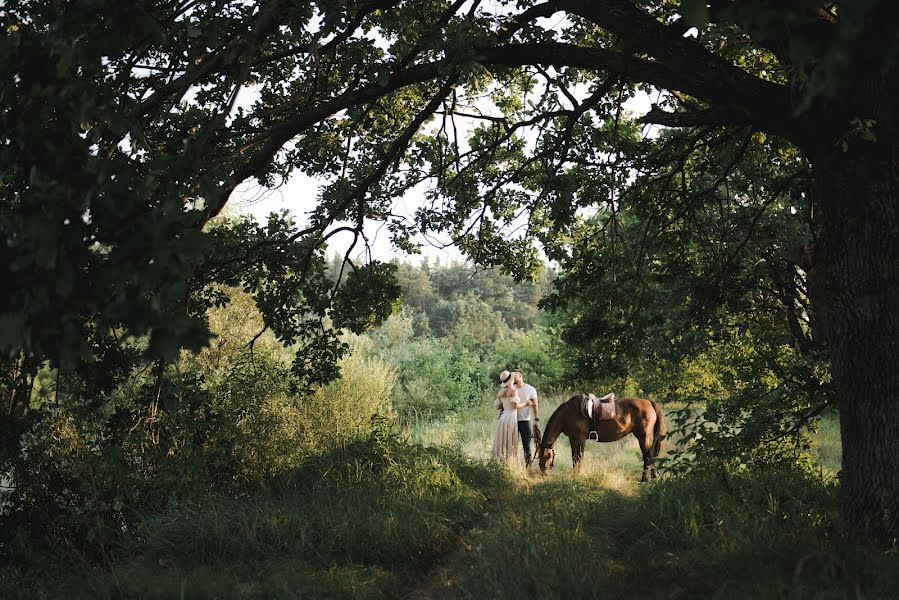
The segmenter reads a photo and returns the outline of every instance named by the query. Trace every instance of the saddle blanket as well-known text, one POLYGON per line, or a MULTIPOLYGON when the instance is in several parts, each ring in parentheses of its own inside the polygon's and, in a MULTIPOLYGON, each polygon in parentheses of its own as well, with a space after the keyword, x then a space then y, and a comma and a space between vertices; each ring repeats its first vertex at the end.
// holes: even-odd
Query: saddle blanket
POLYGON ((583 394, 581 410, 589 419, 594 420, 594 413, 597 420, 609 420, 615 418, 616 412, 615 393, 610 393, 600 398, 598 398, 591 393, 583 394))

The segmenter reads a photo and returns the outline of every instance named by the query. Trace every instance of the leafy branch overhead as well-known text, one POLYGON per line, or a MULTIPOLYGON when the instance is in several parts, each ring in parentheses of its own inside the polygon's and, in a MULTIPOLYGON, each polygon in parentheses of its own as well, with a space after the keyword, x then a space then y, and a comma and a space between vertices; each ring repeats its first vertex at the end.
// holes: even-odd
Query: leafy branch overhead
POLYGON ((717 311, 768 302, 760 314, 777 312, 804 354, 824 350, 831 359, 846 445, 844 513, 855 523, 876 522, 882 531, 899 531, 896 488, 875 483, 899 481, 884 440, 864 434, 865 413, 886 414, 899 389, 894 373, 899 308, 896 155, 899 50, 892 2, 593 0, 506 1, 368 0, 317 3, 171 0, 126 3, 103 0, 74 2, 7 2, 0 17, 0 130, 0 232, 0 274, 11 292, 0 297, 0 347, 26 373, 49 361, 66 367, 92 359, 91 332, 149 335, 148 358, 161 359, 207 342, 202 303, 215 297, 214 284, 240 282, 255 296, 268 327, 298 350, 295 371, 311 383, 331 378, 341 350, 334 325, 357 331, 383 320, 395 298, 389 267, 357 260, 369 244, 365 223, 383 223, 398 247, 412 251, 420 238, 455 244, 481 265, 498 266, 521 279, 537 272, 540 243, 553 261, 617 261, 613 268, 585 272, 669 284, 664 262, 673 246, 689 255, 696 286, 679 292, 687 328, 717 311), (267 227, 217 225, 214 221, 243 182, 274 188, 297 171, 324 182, 302 228, 276 217, 267 227), (341 232, 355 240, 339 271, 354 281, 329 286, 322 277, 324 248, 341 232), (766 291, 752 298, 716 289, 736 282, 766 291), (644 114, 631 114, 629 101, 646 93, 654 107, 644 114), (410 212, 396 200, 409 192, 419 200, 410 212), (768 266, 745 269, 748 253, 768 266))
MULTIPOLYGON (((751 125, 810 144, 818 134, 794 118, 796 89, 809 116, 827 93, 826 79, 853 72, 802 53, 812 43, 835 56, 842 44, 861 43, 879 24, 860 9, 846 9, 837 23, 841 35, 819 38, 817 14, 800 3, 787 9, 763 3, 753 10, 733 2, 684 3, 682 18, 675 3, 587 2, 568 0, 522 4, 379 0, 319 4, 219 2, 116 3, 97 0, 63 8, 38 2, 15 2, 4 12, 2 87, 8 103, 1 119, 9 137, 2 150, 6 276, 15 290, 2 308, 7 353, 23 349, 61 361, 76 355, 84 322, 98 319, 156 336, 158 349, 202 343, 202 330, 190 316, 172 318, 172 307, 183 305, 209 243, 203 226, 222 210, 235 188, 249 177, 274 186, 296 169, 328 181, 307 229, 294 233, 312 257, 339 223, 349 222, 358 235, 365 219, 386 220, 402 246, 417 231, 443 230, 480 262, 504 264, 521 276, 534 271, 533 247, 502 233, 524 210, 530 234, 558 230, 572 214, 564 206, 596 203, 583 178, 572 178, 573 164, 601 183, 624 175, 608 155, 625 144, 621 128, 596 128, 643 84, 678 92, 659 101, 686 114, 651 111, 643 121, 677 125, 751 125), (429 201, 417 215, 396 214, 391 200, 426 181, 429 201), (771 32, 785 25, 793 34, 786 49, 773 33, 756 41, 727 35, 734 25, 756 34, 766 22, 771 32), (691 24, 703 28, 699 39, 683 35, 691 24), (38 327, 54 314, 59 328, 38 327)), ((866 70, 885 68, 892 55, 884 55, 881 63, 864 65, 866 70)), ((250 251, 239 265, 250 265, 259 259, 250 251)))

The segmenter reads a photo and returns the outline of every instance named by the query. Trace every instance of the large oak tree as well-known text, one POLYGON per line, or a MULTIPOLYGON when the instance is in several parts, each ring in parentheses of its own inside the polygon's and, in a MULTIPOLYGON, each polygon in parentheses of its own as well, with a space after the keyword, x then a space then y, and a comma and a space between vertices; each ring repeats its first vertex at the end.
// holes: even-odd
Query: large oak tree
MULTIPOLYGON (((786 141, 802 154, 813 183, 804 198, 818 225, 797 259, 808 276, 811 302, 826 340, 839 401, 843 447, 843 514, 848 523, 899 536, 899 410, 899 347, 899 158, 896 145, 899 84, 892 3, 886 0, 841 2, 775 1, 563 0, 483 3, 477 0, 344 0, 314 3, 176 0, 147 2, 20 0, 3 8, 0 67, 3 272, 13 291, 0 300, 1 343, 10 358, 10 380, 24 379, 42 362, 80 355, 86 327, 117 327, 153 334, 158 355, 198 329, 190 313, 173 320, 173 309, 191 288, 199 266, 215 271, 207 225, 247 178, 272 186, 296 169, 328 181, 305 229, 283 230, 229 254, 228 271, 259 264, 258 255, 295 243, 311 258, 337 231, 348 230, 365 244, 363 222, 386 221, 398 245, 408 247, 415 232, 447 231, 473 259, 524 274, 537 258, 531 240, 505 232, 501 226, 525 219, 534 237, 558 243, 579 209, 599 206, 613 211, 630 181, 626 167, 633 141, 620 106, 639 89, 652 90, 656 103, 641 122, 696 131, 696 145, 711 131, 763 132, 786 141), (406 191, 427 184, 427 203, 413 215, 398 215, 391 200, 406 191), (240 99, 245 88, 257 95, 250 105, 240 99)), ((315 310, 321 313, 330 294, 310 292, 315 310)), ((299 257, 291 268, 306 272, 299 257)))

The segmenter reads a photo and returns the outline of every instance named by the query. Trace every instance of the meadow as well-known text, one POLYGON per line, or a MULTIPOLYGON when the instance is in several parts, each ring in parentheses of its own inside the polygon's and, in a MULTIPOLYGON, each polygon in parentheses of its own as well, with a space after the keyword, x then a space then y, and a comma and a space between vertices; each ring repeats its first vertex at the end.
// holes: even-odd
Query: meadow
MULTIPOLYGON (((347 337, 353 351, 340 362, 342 378, 304 393, 290 388, 284 348, 267 334, 248 347, 261 322, 244 295, 236 294, 230 306, 210 312, 210 321, 222 342, 183 357, 167 373, 160 441, 153 445, 136 426, 152 383, 148 370, 137 371, 90 411, 47 403, 55 384, 68 394, 80 393, 79 383, 42 376, 35 397, 45 416, 28 440, 26 463, 6 495, 9 527, 0 540, 0 586, 18 598, 512 598, 531 595, 549 598, 895 598, 899 589, 899 559, 895 549, 857 539, 838 519, 839 423, 836 411, 822 413, 801 461, 724 465, 710 455, 679 472, 662 464, 660 480, 640 485, 641 458, 635 438, 588 446, 580 474, 573 474, 567 438, 561 437, 553 473, 513 471, 488 460, 496 415, 492 401, 497 365, 521 364, 541 392, 540 415, 544 425, 555 408, 571 395, 556 339, 541 327, 507 333, 496 341, 476 339, 483 316, 461 312, 442 338, 417 335, 415 315, 399 313, 370 335, 347 337)), ((708 405, 662 400, 670 430, 663 452, 675 450, 682 435, 675 423, 677 413, 707 411, 708 405)), ((634 383, 589 385, 594 392, 634 393, 634 383)))
MULTIPOLYGON (((899 587, 896 553, 856 542, 836 521, 835 459, 839 457, 838 433, 827 416, 815 437, 814 452, 822 459, 819 477, 786 470, 731 472, 713 470, 638 484, 640 455, 635 440, 589 445, 581 474, 573 475, 565 438, 560 438, 560 457, 551 476, 511 471, 487 461, 494 414, 486 405, 439 421, 400 425, 394 420, 375 417, 371 429, 317 454, 310 452, 298 467, 246 496, 213 495, 194 506, 173 508, 144 521, 102 566, 77 561, 60 548, 41 569, 5 569, 0 582, 21 597, 160 598, 511 598, 520 596, 606 598, 894 598, 899 587)), ((544 421, 566 393, 545 398, 540 408, 544 421)))

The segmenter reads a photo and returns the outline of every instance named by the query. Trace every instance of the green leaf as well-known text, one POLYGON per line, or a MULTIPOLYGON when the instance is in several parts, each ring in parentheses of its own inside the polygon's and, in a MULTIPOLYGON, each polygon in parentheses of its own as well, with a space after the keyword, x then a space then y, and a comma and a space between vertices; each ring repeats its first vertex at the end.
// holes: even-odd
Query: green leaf
POLYGON ((8 351, 18 349, 21 345, 25 336, 26 326, 26 320, 24 315, 20 313, 4 313, 0 315, 0 350, 8 351))
POLYGON ((697 27, 701 27, 707 25, 709 21, 709 10, 706 0, 682 0, 681 5, 681 13, 688 23, 697 27))

